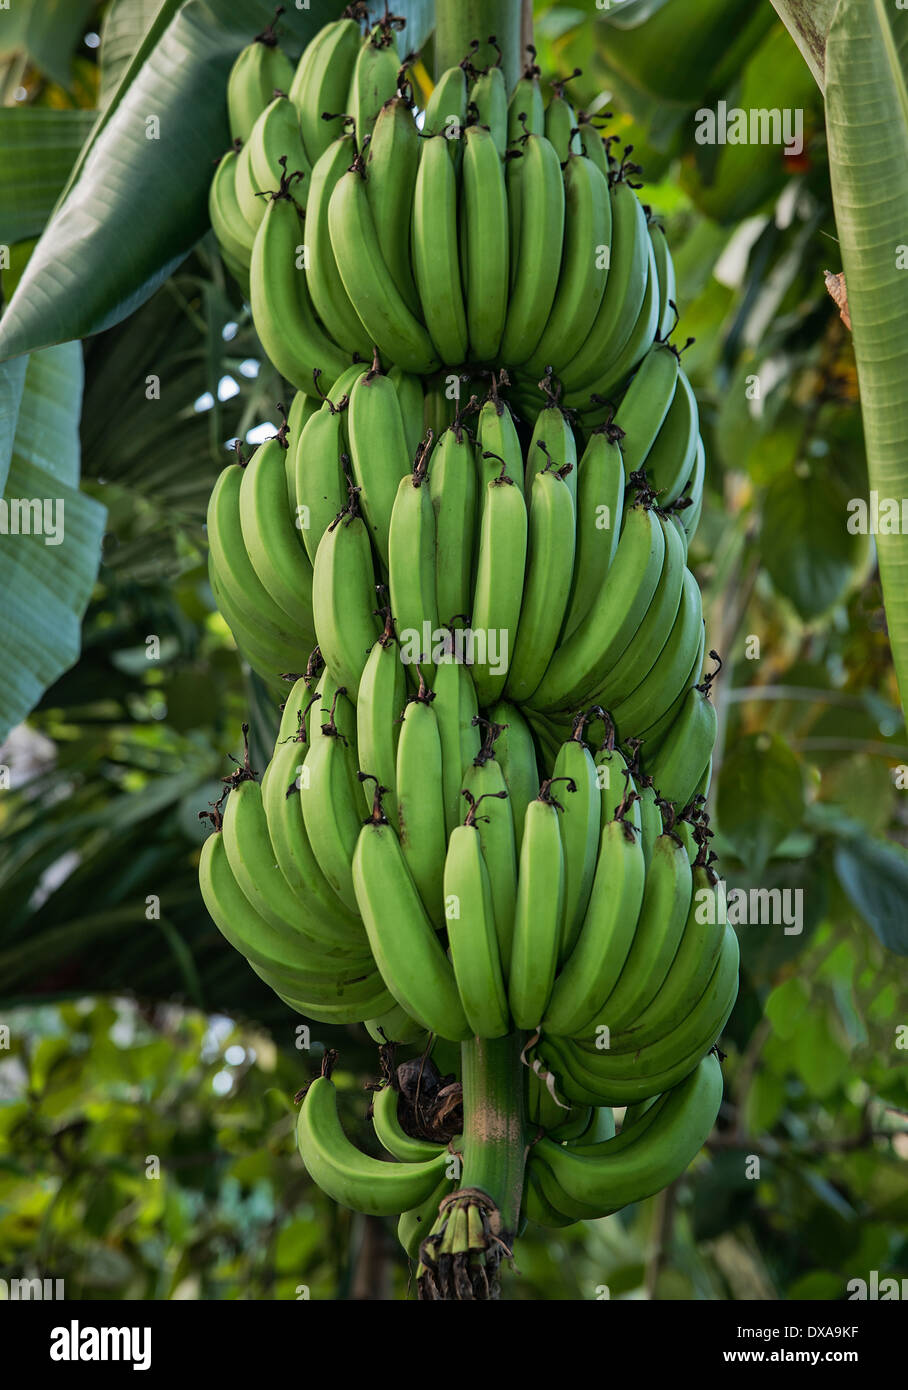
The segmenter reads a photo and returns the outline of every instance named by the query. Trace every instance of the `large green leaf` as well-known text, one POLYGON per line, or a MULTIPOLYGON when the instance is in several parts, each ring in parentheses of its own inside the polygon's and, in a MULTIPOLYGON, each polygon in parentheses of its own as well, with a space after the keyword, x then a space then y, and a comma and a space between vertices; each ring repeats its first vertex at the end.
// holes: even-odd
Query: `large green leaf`
MULTIPOLYGON (((852 325, 865 431, 869 485, 883 499, 908 497, 908 396, 904 387, 908 358, 908 269, 900 267, 908 236, 908 12, 885 0, 839 0, 826 45, 826 97, 830 174, 852 325)), ((895 668, 904 708, 908 703, 908 542, 903 535, 876 536, 886 612, 895 668)))
POLYGON ((99 103, 102 109, 106 107, 159 12, 169 8, 159 0, 113 0, 105 15, 101 33, 99 103))
POLYGON ((82 358, 79 344, 69 344, 31 356, 22 379, 24 363, 14 362, 0 369, 0 444, 14 430, 11 460, 5 482, 0 541, 0 649, 4 654, 4 677, 0 689, 0 740, 28 714, 46 687, 79 658, 80 625, 98 569, 105 508, 79 492, 79 447, 78 428, 82 389, 82 358), (36 499, 42 506, 42 527, 38 534, 30 512, 27 532, 20 522, 14 535, 12 503, 36 499), (51 526, 62 522, 59 544, 44 526, 45 506, 51 526))
POLYGON ((9 244, 37 236, 42 232, 94 120, 93 113, 79 109, 61 110, 31 107, 0 108, 0 147, 4 151, 0 167, 0 242, 9 244))

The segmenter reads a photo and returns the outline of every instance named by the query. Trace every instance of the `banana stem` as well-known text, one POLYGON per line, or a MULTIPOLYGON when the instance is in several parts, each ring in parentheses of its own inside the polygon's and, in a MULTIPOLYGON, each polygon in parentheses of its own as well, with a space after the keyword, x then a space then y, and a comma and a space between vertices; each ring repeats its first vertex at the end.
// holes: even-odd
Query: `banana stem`
POLYGON ((493 34, 502 52, 502 67, 507 87, 510 92, 519 78, 525 62, 522 0, 435 0, 435 56, 436 78, 449 68, 456 66, 469 54, 472 41, 478 39, 480 44, 473 61, 480 68, 496 61, 496 52, 486 41, 493 34))
POLYGON ((501 1238, 510 1247, 518 1225, 527 1149, 523 1066, 519 1057, 526 1039, 524 1033, 515 1033, 495 1040, 472 1039, 462 1044, 462 1075, 464 1122, 462 1187, 482 1189, 493 1201, 501 1215, 501 1238))

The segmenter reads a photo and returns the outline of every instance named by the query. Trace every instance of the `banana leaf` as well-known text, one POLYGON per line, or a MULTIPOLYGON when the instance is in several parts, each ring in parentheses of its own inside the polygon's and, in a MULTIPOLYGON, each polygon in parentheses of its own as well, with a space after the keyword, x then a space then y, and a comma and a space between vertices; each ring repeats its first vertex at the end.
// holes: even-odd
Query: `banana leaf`
POLYGON ((106 509, 79 491, 79 449, 78 426, 82 392, 82 360, 80 344, 68 344, 30 356, 27 366, 17 361, 0 367, 0 520, 3 524, 0 539, 0 649, 4 654, 4 678, 0 688, 0 740, 29 713, 45 688, 79 658, 80 625, 98 570, 106 509), (37 503, 42 518, 39 531, 34 509, 22 510, 30 503, 37 503))
MULTIPOLYGON (((828 148, 832 189, 851 319, 865 431, 869 486, 882 499, 908 497, 908 395, 904 386, 908 352, 908 13, 882 0, 840 0, 828 36, 825 55, 828 148)), ((901 533, 875 536, 895 671, 904 709, 908 703, 908 542, 901 533)))

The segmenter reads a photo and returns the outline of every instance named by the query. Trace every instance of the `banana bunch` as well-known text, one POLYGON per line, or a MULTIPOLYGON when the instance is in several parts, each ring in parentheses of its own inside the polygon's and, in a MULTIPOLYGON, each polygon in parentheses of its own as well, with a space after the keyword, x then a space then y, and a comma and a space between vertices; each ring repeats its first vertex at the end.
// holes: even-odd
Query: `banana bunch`
POLYGON ((310 391, 313 367, 337 377, 344 355, 365 358, 377 347, 384 360, 417 375, 466 364, 507 367, 513 372, 515 402, 532 418, 539 408, 534 384, 545 370, 562 382, 565 404, 599 423, 606 415, 602 400, 620 389, 650 348, 673 328, 674 272, 664 233, 636 196, 638 165, 611 157, 609 141, 575 112, 557 82, 546 106, 534 65, 508 96, 500 65, 477 71, 468 60, 440 75, 418 127, 412 88, 399 61, 392 17, 370 28, 364 7, 353 6, 346 16, 325 26, 307 47, 294 73, 269 29, 239 55, 227 86, 233 146, 217 165, 209 200, 211 222, 227 265, 251 300, 253 318, 268 357, 296 388, 310 391))
MULTIPOLYGON (((619 1133, 611 1107, 583 1110, 543 1133, 531 1114, 526 1127, 530 1156, 524 1178, 522 1216, 546 1227, 559 1228, 579 1220, 600 1218, 643 1200, 675 1181, 696 1157, 712 1130, 722 1097, 722 1077, 718 1057, 711 1051, 673 1088, 626 1109, 619 1133)), ((401 1093, 393 1079, 375 1093, 371 1112, 375 1135, 389 1159, 378 1159, 362 1151, 347 1137, 339 1117, 337 1091, 331 1077, 337 1054, 327 1052, 320 1075, 307 1089, 298 1117, 297 1142, 308 1171, 319 1186, 341 1205, 375 1216, 398 1215, 398 1239, 409 1257, 425 1260, 484 1248, 477 1208, 467 1203, 458 1211, 454 1197, 463 1143, 461 1135, 446 1144, 416 1137, 403 1128, 400 1117, 401 1093)))
MULTIPOLYGON (((208 508, 210 587, 243 655, 283 703, 279 733, 261 777, 246 755, 225 781, 198 864, 202 896, 216 927, 290 1009, 325 1024, 363 1023, 373 1040, 445 1052, 529 1033, 519 1076, 527 1143, 522 1216, 553 1227, 610 1213, 673 1182, 700 1149, 718 1113, 722 1079, 714 1047, 737 996, 738 946, 719 903, 705 807, 716 735, 701 597, 687 558, 702 506, 705 464, 697 402, 675 346, 675 275, 664 231, 637 196, 639 169, 572 106, 563 80, 545 98, 533 63, 509 94, 498 62, 481 71, 468 58, 441 76, 421 114, 398 52, 393 15, 373 24, 360 3, 318 32, 294 69, 269 28, 239 55, 227 85, 231 148, 217 165, 209 193, 210 218, 226 264, 244 289, 265 355, 296 392, 277 435, 220 472, 208 508), (627 1107, 618 1133, 612 1107, 627 1107)), ((375 1136, 392 1163, 362 1153, 343 1132, 329 1055, 299 1110, 298 1145, 311 1176, 338 1202, 375 1215, 399 1215, 398 1235, 429 1286, 454 1268, 473 1288, 499 1256, 487 1197, 459 1179, 472 1160, 466 1093, 462 1136, 405 1125, 391 1072, 371 1107, 375 1136)))

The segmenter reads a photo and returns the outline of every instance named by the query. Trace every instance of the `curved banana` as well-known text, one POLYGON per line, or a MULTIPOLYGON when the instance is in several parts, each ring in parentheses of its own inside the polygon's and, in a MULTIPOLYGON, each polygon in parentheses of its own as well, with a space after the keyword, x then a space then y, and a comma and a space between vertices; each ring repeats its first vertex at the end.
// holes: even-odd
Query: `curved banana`
POLYGON ((284 452, 287 447, 283 432, 259 445, 244 469, 239 492, 240 525, 250 560, 263 586, 292 622, 309 632, 312 625, 312 569, 288 503, 284 452))
POLYGON ((546 1012, 557 967, 564 909, 564 859, 559 822, 559 806, 551 795, 549 784, 544 782, 539 795, 527 808, 521 848, 512 947, 508 975, 508 997, 511 1014, 518 1028, 533 1029, 539 1025, 546 1012))
POLYGON ((477 806, 474 802, 463 825, 456 826, 449 839, 444 865, 444 902, 452 962, 463 1009, 473 1035, 482 1038, 497 1038, 505 1035, 509 1028, 508 998, 504 982, 488 871, 483 857, 478 828, 472 818, 477 806))
MULTIPOLYGON (((406 699, 406 679, 393 629, 392 613, 387 609, 385 627, 369 652, 359 683, 356 711, 358 756, 361 770, 373 777, 386 789, 384 801, 386 812, 393 823, 397 824, 396 773, 398 744, 401 726, 400 717, 406 699)), ((370 781, 362 781, 363 789, 369 808, 373 800, 373 790, 370 781)))
POLYGON ((353 723, 355 714, 342 691, 336 690, 326 721, 320 725, 313 718, 311 737, 300 780, 300 796, 306 833, 322 873, 343 904, 352 912, 358 911, 358 900, 354 889, 352 862, 363 818, 361 794, 356 783, 356 753, 338 726, 338 709, 343 710, 341 718, 353 723))
POLYGON ((576 721, 572 737, 563 743, 555 761, 552 780, 556 783, 565 778, 566 786, 561 799, 563 810, 560 823, 564 862, 564 910, 559 960, 564 961, 569 955, 580 933, 586 914, 595 875, 600 841, 601 817, 601 796, 596 765, 583 739, 585 719, 581 714, 576 721))
POLYGON ((258 117, 272 99, 276 88, 287 91, 293 79, 293 68, 285 53, 280 49, 273 29, 270 25, 241 50, 232 67, 227 81, 227 104, 231 138, 246 141, 258 117))
POLYGON ((469 97, 470 104, 475 108, 479 124, 490 130, 499 158, 504 158, 508 142, 508 96, 503 73, 500 66, 496 64, 478 74, 470 90, 469 97))
POLYGON ((534 475, 530 489, 526 573, 513 653, 504 690, 505 697, 517 703, 530 698, 544 676, 557 643, 569 597, 575 545, 575 510, 566 478, 573 465, 557 467, 551 462, 534 475))
MULTIPOLYGON (((622 454, 627 477, 646 465, 648 485, 656 492, 649 469, 649 455, 672 404, 679 378, 680 364, 676 351, 668 344, 656 340, 641 362, 615 414, 614 424, 623 431, 622 454)), ((658 496, 659 504, 664 505, 667 499, 658 496)))
POLYGON ((423 140, 413 197, 412 249, 413 267, 422 315, 438 357, 446 365, 456 365, 465 361, 468 353, 467 321, 461 278, 458 231, 458 193, 456 172, 449 154, 449 141, 441 134, 423 140))
POLYGON ((376 1135, 383 1148, 393 1157, 403 1162, 423 1163, 435 1159, 447 1149, 446 1145, 415 1138, 406 1133, 399 1120, 398 1111, 400 1092, 392 1085, 388 1084, 373 1093, 372 1110, 372 1120, 376 1135))
POLYGON ((649 773, 664 798, 680 806, 687 805, 710 761, 717 734, 717 715, 708 695, 693 685, 687 693, 676 718, 655 753, 649 754, 647 764, 649 773))
POLYGON ((347 100, 351 76, 360 51, 361 39, 359 26, 353 19, 343 18, 324 26, 305 49, 290 83, 285 89, 298 110, 301 133, 310 164, 314 166, 327 147, 342 134, 343 117, 348 111, 347 100))
POLYGON ((279 95, 274 98, 258 117, 243 148, 237 165, 236 192, 239 207, 254 236, 267 210, 264 195, 279 188, 282 175, 281 156, 285 157, 287 173, 300 173, 305 181, 304 189, 309 190, 311 168, 303 145, 296 108, 287 96, 279 95))
POLYGON ((472 602, 473 559, 478 503, 477 473, 472 442, 459 419, 442 434, 435 447, 428 476, 429 491, 435 515, 435 565, 437 612, 441 622, 454 626, 466 624, 472 602))
POLYGON ((371 339, 346 289, 338 266, 330 229, 329 210, 333 193, 355 159, 356 147, 352 136, 344 135, 331 143, 319 157, 311 172, 303 231, 307 286, 314 308, 327 331, 345 353, 368 359, 372 351, 371 339))
POLYGON ((550 365, 558 376, 562 367, 585 341, 596 319, 606 288, 609 272, 608 250, 612 233, 611 206, 607 177, 591 160, 581 155, 571 155, 564 168, 564 245, 556 293, 541 337, 527 360, 527 371, 539 376, 550 365))
POLYGON ((639 836, 624 820, 611 820, 603 826, 595 875, 581 930, 573 949, 557 975, 542 1022, 543 1032, 567 1037, 594 1032, 596 1020, 621 973, 633 941, 644 893, 645 867, 639 836))
POLYGON ((356 702, 361 678, 370 651, 380 631, 376 610, 377 599, 371 547, 365 523, 358 512, 355 492, 349 504, 328 527, 319 543, 313 568, 312 600, 316 634, 321 653, 330 672, 345 689, 351 701, 356 702))
POLYGON ((527 544, 527 510, 522 491, 506 473, 503 464, 501 473, 487 484, 482 511, 471 617, 475 645, 485 644, 485 652, 474 651, 471 669, 480 705, 489 704, 500 696, 506 682, 517 633, 523 593, 527 544))
POLYGON ((501 767, 509 794, 513 818, 516 846, 519 853, 527 807, 536 797, 543 775, 540 771, 532 729, 518 706, 503 700, 491 707, 488 713, 491 722, 503 728, 495 743, 496 757, 501 767))
POLYGON ((344 413, 328 399, 306 422, 295 444, 291 435, 291 448, 297 525, 310 562, 313 566, 320 543, 327 529, 349 502, 349 487, 344 475, 344 413))
POLYGON ((290 195, 286 181, 282 179, 283 189, 269 201, 253 245, 250 269, 250 299, 253 322, 265 353, 278 372, 299 389, 314 397, 318 396, 312 371, 319 369, 332 379, 339 377, 348 364, 339 347, 326 334, 316 320, 306 281, 302 224, 297 206, 290 195))
POLYGON ((414 199, 414 188, 420 164, 419 134, 408 100, 395 95, 379 111, 366 155, 367 192, 378 237, 379 250, 400 295, 414 314, 419 314, 420 306, 411 264, 410 233, 414 199))
POLYGON ((401 478, 391 515, 389 534, 389 585, 392 610, 396 617, 402 660, 410 666, 411 677, 416 674, 417 665, 428 684, 434 679, 433 651, 439 626, 436 584, 436 518, 426 472, 429 443, 418 457, 412 473, 401 478))
POLYGON ((378 554, 386 568, 389 563, 389 536, 392 514, 401 480, 409 474, 413 464, 408 444, 404 418, 398 393, 391 379, 376 365, 361 374, 351 388, 347 420, 350 454, 354 478, 359 489, 360 503, 378 554))
POLYGON ((252 254, 253 235, 240 209, 236 192, 236 177, 239 153, 236 149, 231 149, 222 156, 217 164, 209 190, 208 204, 209 218, 216 238, 222 250, 248 272, 252 254))
POLYGON ((497 362, 507 311, 509 279, 509 228, 506 186, 501 162, 491 133, 478 126, 470 126, 465 130, 461 189, 463 201, 462 241, 461 248, 464 271, 467 319, 471 356, 481 362, 497 362))
POLYGON ((393 30, 379 23, 361 44, 350 80, 350 85, 345 109, 352 117, 358 148, 363 151, 372 134, 380 112, 387 102, 393 99, 397 91, 400 62, 393 30))
POLYGON ((656 493, 660 507, 668 508, 680 497, 695 474, 699 442, 699 413, 696 399, 689 381, 683 370, 679 370, 677 384, 670 407, 646 457, 645 466, 648 485, 656 493))
POLYGON ((340 1204, 371 1215, 386 1216, 414 1208, 432 1194, 443 1176, 447 1161, 446 1150, 426 1162, 391 1164, 366 1155, 347 1139, 338 1116, 336 1088, 327 1075, 321 1075, 309 1086, 299 1112, 297 1127, 298 1147, 307 1171, 320 1188, 340 1204))
POLYGON ((510 966, 518 885, 518 861, 513 810, 502 766, 492 754, 489 745, 485 744, 476 759, 464 770, 462 786, 476 802, 483 798, 481 813, 476 819, 483 855, 490 878, 496 930, 503 969, 507 976, 510 966))
POLYGON ((444 802, 446 835, 450 835, 461 822, 464 804, 462 794, 465 772, 479 753, 481 741, 477 723, 478 711, 475 688, 468 668, 453 655, 438 661, 435 667, 433 709, 437 720, 442 753, 442 787, 444 802))
POLYGON ((411 1018, 450 1041, 461 1041, 470 1036, 452 967, 427 916, 396 835, 384 817, 377 800, 372 819, 362 826, 353 860, 353 877, 358 905, 378 968, 392 995, 411 1018))
POLYGON ((419 691, 405 706, 398 744, 395 782, 397 805, 397 825, 401 850, 429 917, 440 928, 445 921, 443 882, 446 839, 445 807, 441 737, 433 705, 434 695, 421 680, 419 691))
POLYGON ((329 226, 332 244, 343 284, 370 338, 384 358, 410 372, 427 376, 440 365, 426 328, 416 318, 401 295, 381 254, 378 235, 366 185, 364 160, 360 157, 338 182, 329 202, 329 226))
POLYGON ((545 329, 558 287, 565 227, 565 191, 558 155, 547 137, 527 136, 521 156, 520 195, 522 201, 519 244, 513 247, 512 253, 516 258, 516 269, 510 289, 506 318, 497 355, 503 362, 519 365, 531 356, 545 329))
POLYGON ((594 692, 627 646, 649 607, 662 570, 665 548, 665 531, 657 515, 645 506, 635 505, 624 512, 622 532, 613 562, 592 605, 588 618, 554 654, 544 677, 530 699, 533 707, 542 710, 575 707, 594 692))
POLYGON ((621 533, 624 502, 625 476, 618 436, 609 424, 592 430, 578 465, 575 557, 569 599, 560 640, 566 642, 588 615, 600 591, 615 555, 621 533))

